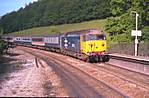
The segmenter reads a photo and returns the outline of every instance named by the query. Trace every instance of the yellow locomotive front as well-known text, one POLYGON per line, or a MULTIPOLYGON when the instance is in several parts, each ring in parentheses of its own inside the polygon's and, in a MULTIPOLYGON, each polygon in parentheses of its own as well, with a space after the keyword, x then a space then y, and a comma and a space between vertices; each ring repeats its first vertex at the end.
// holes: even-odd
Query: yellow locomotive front
POLYGON ((95 32, 86 33, 88 34, 81 35, 81 52, 87 55, 88 55, 88 60, 91 61, 98 61, 96 62, 100 61, 107 62, 109 61, 109 55, 107 54, 106 53, 107 46, 106 41, 106 35, 104 34, 102 34, 96 31, 97 32, 93 31, 95 32))

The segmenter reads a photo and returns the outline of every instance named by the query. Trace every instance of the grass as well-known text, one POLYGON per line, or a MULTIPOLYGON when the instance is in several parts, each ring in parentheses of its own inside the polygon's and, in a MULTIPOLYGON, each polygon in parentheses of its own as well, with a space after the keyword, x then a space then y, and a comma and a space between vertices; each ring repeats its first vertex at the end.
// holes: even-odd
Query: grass
POLYGON ((58 33, 58 32, 62 33, 70 31, 80 30, 85 29, 95 28, 97 29, 104 30, 104 26, 106 21, 106 19, 102 19, 104 20, 96 20, 84 22, 80 23, 70 24, 57 25, 53 26, 41 27, 37 27, 29 29, 16 32, 13 32, 8 35, 19 36, 33 36, 46 35, 54 33, 58 33))

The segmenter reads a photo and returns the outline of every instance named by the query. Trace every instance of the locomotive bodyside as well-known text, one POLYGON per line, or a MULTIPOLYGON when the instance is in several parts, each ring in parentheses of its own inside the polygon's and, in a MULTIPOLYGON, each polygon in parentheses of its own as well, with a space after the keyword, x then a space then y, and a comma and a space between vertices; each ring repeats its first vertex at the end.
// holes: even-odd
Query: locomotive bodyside
POLYGON ((62 49, 68 51, 79 53, 80 53, 80 36, 64 36, 66 37, 61 37, 61 40, 62 44, 61 42, 62 46, 62 49))

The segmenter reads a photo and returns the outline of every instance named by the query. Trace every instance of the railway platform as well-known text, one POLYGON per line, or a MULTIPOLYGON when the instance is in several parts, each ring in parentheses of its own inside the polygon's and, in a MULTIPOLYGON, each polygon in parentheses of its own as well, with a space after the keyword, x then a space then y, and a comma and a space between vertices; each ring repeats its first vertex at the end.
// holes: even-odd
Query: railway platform
POLYGON ((110 54, 110 56, 115 56, 120 57, 127 58, 130 59, 128 58, 133 59, 142 61, 146 61, 149 62, 149 57, 140 56, 136 56, 123 54, 113 53, 115 54, 110 54))
POLYGON ((149 75, 149 57, 137 56, 135 56, 123 54, 113 53, 115 54, 108 54, 110 55, 112 60, 109 61, 110 64, 116 64, 118 66, 128 69, 133 70, 137 72, 143 73, 144 74, 149 75))

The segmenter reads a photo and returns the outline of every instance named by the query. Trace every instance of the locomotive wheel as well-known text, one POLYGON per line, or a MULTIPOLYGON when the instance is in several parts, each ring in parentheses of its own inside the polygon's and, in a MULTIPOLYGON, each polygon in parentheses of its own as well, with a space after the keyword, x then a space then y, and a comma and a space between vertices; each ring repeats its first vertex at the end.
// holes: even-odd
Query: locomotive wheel
POLYGON ((87 62, 92 63, 93 62, 93 58, 90 56, 88 57, 87 58, 87 62))
POLYGON ((99 61, 98 57, 89 56, 86 61, 90 63, 95 63, 99 62, 99 61))
POLYGON ((90 62, 90 57, 87 57, 86 60, 86 62, 90 62))
POLYGON ((106 55, 102 58, 103 62, 108 62, 110 59, 111 58, 107 55, 106 55))
POLYGON ((99 62, 99 58, 98 57, 94 57, 94 62, 97 63, 99 62))
POLYGON ((98 62, 102 62, 103 60, 103 58, 102 57, 98 57, 98 62))

